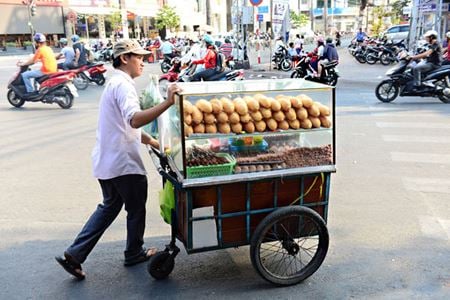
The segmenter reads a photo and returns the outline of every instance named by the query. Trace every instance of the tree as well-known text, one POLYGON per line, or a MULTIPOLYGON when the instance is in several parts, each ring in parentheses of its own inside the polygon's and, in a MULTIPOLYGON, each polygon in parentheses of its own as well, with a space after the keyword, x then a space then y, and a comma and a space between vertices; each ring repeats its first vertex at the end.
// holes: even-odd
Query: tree
POLYGON ((290 11, 290 18, 291 22, 294 26, 295 27, 302 27, 306 25, 309 21, 309 17, 299 12, 298 15, 295 11, 291 10, 290 11))
POLYGON ((400 22, 401 18, 402 15, 403 17, 403 9, 409 5, 411 1, 409 0, 397 0, 396 2, 392 3, 391 8, 392 6, 391 14, 392 18, 392 22, 395 24, 397 24, 400 22))
POLYGON ((159 11, 156 16, 155 18, 156 24, 156 28, 160 29, 171 29, 178 28, 180 25, 180 18, 176 13, 173 7, 167 6, 169 5, 164 5, 159 11))
POLYGON ((121 15, 119 11, 115 11, 115 12, 109 15, 105 18, 105 21, 110 23, 111 29, 112 32, 114 33, 120 30, 122 26, 122 19, 121 15))

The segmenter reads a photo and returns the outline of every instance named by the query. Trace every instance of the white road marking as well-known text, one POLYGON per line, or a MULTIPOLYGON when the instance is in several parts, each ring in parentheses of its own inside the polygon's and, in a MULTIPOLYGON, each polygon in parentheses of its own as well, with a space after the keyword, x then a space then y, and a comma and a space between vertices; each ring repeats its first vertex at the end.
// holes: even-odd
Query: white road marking
POLYGON ((424 129, 450 129, 450 124, 446 123, 441 123, 419 122, 376 122, 376 126, 380 128, 398 128, 417 129, 419 128, 424 129))
POLYGON ((382 135, 382 137, 383 141, 388 142, 404 142, 425 143, 431 143, 446 144, 450 144, 450 136, 423 136, 401 135, 382 135))
POLYGON ((448 240, 449 234, 444 228, 437 218, 430 216, 419 216, 419 220, 420 228, 423 234, 427 237, 442 240, 448 240))
POLYGON ((422 163, 445 164, 450 164, 450 155, 446 154, 442 154, 420 153, 398 152, 391 152, 391 157, 392 161, 397 162, 407 162, 422 163))
POLYGON ((440 193, 450 194, 450 179, 430 178, 417 178, 403 177, 402 180, 404 186, 407 190, 419 192, 440 193))

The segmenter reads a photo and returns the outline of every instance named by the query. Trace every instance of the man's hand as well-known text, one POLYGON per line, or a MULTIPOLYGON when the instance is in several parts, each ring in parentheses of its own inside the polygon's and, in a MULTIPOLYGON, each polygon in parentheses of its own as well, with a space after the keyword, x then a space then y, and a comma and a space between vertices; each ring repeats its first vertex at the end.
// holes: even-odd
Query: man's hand
POLYGON ((151 137, 149 141, 149 145, 154 148, 159 149, 160 147, 160 146, 159 142, 155 139, 151 137))
POLYGON ((167 100, 172 106, 175 102, 175 98, 174 97, 175 93, 181 92, 181 89, 175 84, 173 84, 169 86, 167 92, 167 100))

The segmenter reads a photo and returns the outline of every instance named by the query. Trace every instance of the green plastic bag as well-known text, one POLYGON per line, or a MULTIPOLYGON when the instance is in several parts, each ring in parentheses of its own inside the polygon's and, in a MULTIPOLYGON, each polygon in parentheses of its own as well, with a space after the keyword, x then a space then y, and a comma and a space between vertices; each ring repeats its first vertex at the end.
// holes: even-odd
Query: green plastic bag
POLYGON ((175 209, 175 200, 174 187, 172 183, 168 181, 166 181, 164 187, 159 193, 160 214, 165 222, 168 224, 172 224, 172 210, 175 209))

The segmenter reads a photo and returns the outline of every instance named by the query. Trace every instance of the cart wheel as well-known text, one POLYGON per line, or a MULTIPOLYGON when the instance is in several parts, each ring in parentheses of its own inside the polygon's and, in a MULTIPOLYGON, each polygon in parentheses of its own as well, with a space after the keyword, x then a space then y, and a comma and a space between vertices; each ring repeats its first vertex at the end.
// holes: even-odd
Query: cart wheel
POLYGON ((329 242, 328 232, 324 221, 319 214, 309 208, 297 206, 291 206, 278 209, 262 220, 254 232, 251 240, 250 251, 251 260, 254 267, 261 276, 268 281, 276 285, 283 286, 296 284, 304 280, 310 276, 320 267, 327 253, 329 242))
POLYGON ((161 251, 153 255, 150 260, 147 266, 148 273, 157 280, 164 279, 173 271, 174 267, 174 257, 167 251, 161 251))

